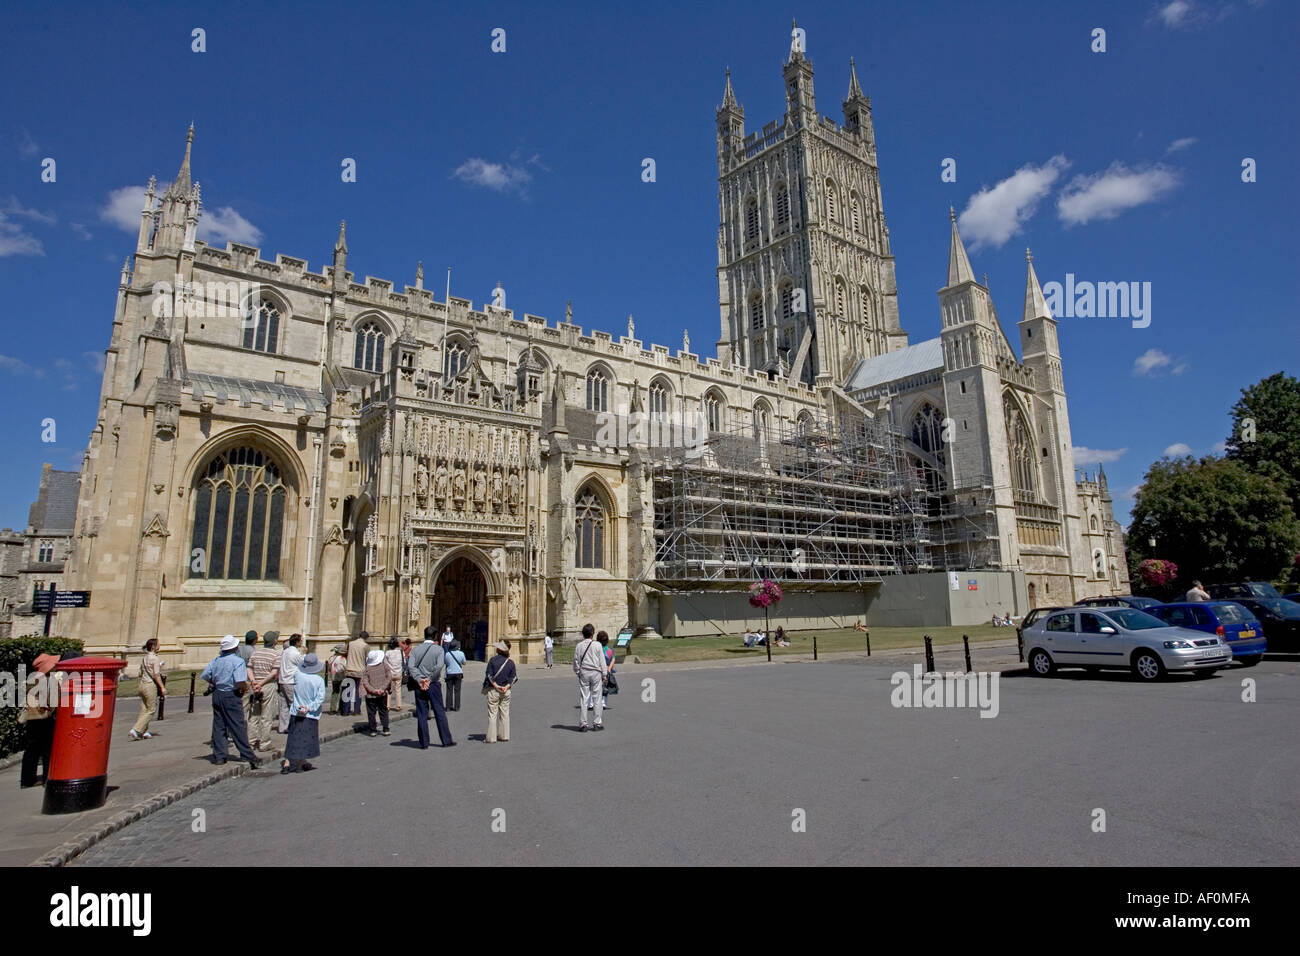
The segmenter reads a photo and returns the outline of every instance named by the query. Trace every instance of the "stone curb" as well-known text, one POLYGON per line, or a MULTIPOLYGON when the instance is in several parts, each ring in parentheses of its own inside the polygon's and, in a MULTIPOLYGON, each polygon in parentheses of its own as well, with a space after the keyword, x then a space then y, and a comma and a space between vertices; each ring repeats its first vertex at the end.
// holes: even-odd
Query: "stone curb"
MULTIPOLYGON (((242 762, 233 766, 219 769, 174 788, 169 789, 135 805, 74 839, 63 843, 28 865, 35 867, 57 867, 65 865, 104 839, 131 824, 165 808, 176 801, 219 782, 250 772, 250 768, 242 762)), ((319 737, 322 744, 363 732, 356 728, 347 728, 332 731, 319 737)), ((272 751, 264 751, 263 762, 271 762, 283 757, 283 748, 278 748, 272 751)), ((414 713, 406 712, 398 714, 390 714, 390 724, 401 720, 414 718, 414 713)))
POLYGON ((21 751, 16 753, 0 758, 0 771, 1 771, 20 762, 22 755, 21 751))

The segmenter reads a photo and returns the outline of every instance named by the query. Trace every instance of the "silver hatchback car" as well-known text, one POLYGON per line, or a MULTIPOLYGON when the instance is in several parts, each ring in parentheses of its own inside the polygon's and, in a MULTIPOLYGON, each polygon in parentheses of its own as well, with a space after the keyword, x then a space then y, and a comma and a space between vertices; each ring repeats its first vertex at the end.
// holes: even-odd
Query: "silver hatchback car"
POLYGON ((1023 638, 1030 675, 1050 676, 1058 666, 1079 666, 1089 670, 1127 668, 1143 681, 1156 681, 1171 671, 1188 671, 1205 677, 1230 663, 1232 655, 1230 647, 1215 635, 1171 625, 1147 613, 1131 608, 1068 608, 1049 614, 1024 630, 1023 638))

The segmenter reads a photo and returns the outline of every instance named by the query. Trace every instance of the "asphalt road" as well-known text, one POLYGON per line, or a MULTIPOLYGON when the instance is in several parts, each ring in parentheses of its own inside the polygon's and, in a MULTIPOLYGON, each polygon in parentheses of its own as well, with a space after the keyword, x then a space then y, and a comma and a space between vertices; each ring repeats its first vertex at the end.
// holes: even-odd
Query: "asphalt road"
POLYGON ((1127 675, 1066 675, 1044 680, 1013 672, 1001 677, 998 717, 980 718, 976 709, 894 708, 890 678, 900 665, 862 660, 637 673, 655 679, 655 702, 646 702, 628 677, 601 733, 577 734, 576 682, 525 679, 515 688, 511 742, 485 746, 486 707, 476 688, 466 687, 464 711, 451 717, 457 748, 413 750, 414 721, 400 722, 392 738, 355 737, 326 744, 315 772, 288 776, 265 770, 216 785, 126 828, 74 861, 78 865, 227 865, 278 859, 306 865, 528 865, 889 864, 954 865, 1295 865, 1300 862, 1300 753, 1294 735, 1300 720, 1300 660, 1291 657, 1212 676, 1143 686, 1127 675), (1242 702, 1242 678, 1255 679, 1257 702, 1242 702), (195 810, 203 810, 206 830, 194 833, 195 810), (1105 832, 1094 832, 1097 809, 1105 811, 1105 832), (799 809, 807 832, 794 832, 799 809))

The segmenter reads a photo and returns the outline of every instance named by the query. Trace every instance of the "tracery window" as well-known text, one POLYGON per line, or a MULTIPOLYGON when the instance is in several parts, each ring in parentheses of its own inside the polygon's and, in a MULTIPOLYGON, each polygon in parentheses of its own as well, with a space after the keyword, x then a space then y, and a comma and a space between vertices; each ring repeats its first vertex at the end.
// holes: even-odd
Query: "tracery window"
POLYGON ((761 297, 755 296, 750 301, 750 314, 751 328, 754 330, 761 330, 764 326, 764 318, 761 297))
POLYGON ((586 382, 586 407, 589 411, 600 412, 608 412, 609 379, 601 368, 593 368, 588 372, 586 382))
POLYGON ((263 299, 256 309, 250 309, 244 324, 242 344, 244 348, 273 353, 277 351, 278 335, 281 313, 276 303, 268 299, 263 299))
POLYGON ((669 407, 671 394, 669 388, 660 380, 655 380, 649 387, 649 415, 652 420, 666 419, 669 414, 669 407))
POLYGON ((189 576, 193 578, 247 580, 280 580, 287 491, 279 466, 274 459, 255 448, 245 446, 231 449, 214 456, 202 472, 196 486, 189 576))
POLYGON ((445 379, 450 380, 464 370, 467 364, 468 352, 460 340, 453 340, 444 351, 443 374, 445 379))
POLYGON ((858 195, 855 191, 850 197, 851 213, 851 220, 852 228, 855 233, 861 232, 861 228, 860 207, 858 195))
POLYGON ((1036 465, 1030 431, 1018 406, 1010 395, 1004 396, 1005 416, 1005 426, 1010 460, 1013 491, 1015 496, 1036 499, 1038 491, 1036 465))
POLYGON ((751 199, 746 205, 746 239, 753 239, 757 238, 759 234, 759 215, 757 202, 751 199))
POLYGON ((842 317, 846 315, 845 304, 845 287, 842 279, 836 278, 834 281, 834 292, 833 307, 835 315, 842 317))
POLYGON ((787 188, 784 184, 780 184, 777 188, 775 198, 775 218, 777 227, 783 226, 789 223, 790 219, 790 206, 789 193, 787 188))
POLYGON ((711 392, 705 396, 705 411, 707 428, 711 432, 719 432, 723 430, 725 421, 725 404, 719 393, 711 392))
POLYGON ((946 486, 946 477, 943 469, 946 467, 946 453, 943 439, 944 419, 942 411, 932 404, 926 403, 915 415, 912 422, 911 438, 914 445, 933 459, 917 458, 916 462, 926 485, 930 491, 942 491, 946 486))
POLYGON ((793 288, 792 284, 787 282, 782 286, 780 295, 781 301, 782 318, 786 320, 793 318, 793 288))
POLYGON ((599 494, 588 484, 577 493, 575 509, 575 567, 583 569, 600 569, 605 567, 605 553, 607 534, 607 517, 599 494))
POLYGON ((837 222, 837 203, 836 190, 833 182, 828 179, 826 183, 826 195, 827 217, 829 222, 837 222))
POLYGON ((368 321, 357 329, 356 334, 354 362, 355 368, 378 373, 383 372, 385 334, 375 321, 368 321))

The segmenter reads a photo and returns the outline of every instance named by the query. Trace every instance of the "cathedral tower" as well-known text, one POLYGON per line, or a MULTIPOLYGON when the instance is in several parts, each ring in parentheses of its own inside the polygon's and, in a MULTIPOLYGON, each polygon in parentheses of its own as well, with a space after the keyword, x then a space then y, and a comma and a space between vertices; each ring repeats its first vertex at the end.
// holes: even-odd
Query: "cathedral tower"
POLYGON ((737 103, 728 70, 722 105, 717 112, 720 223, 718 236, 720 321, 719 358, 747 368, 788 375, 807 384, 842 384, 855 362, 905 346, 908 339, 899 324, 894 266, 882 204, 870 106, 851 63, 848 95, 843 104, 845 126, 816 112, 812 65, 803 46, 803 34, 796 26, 783 72, 786 96, 785 117, 745 136, 743 110, 737 103))

